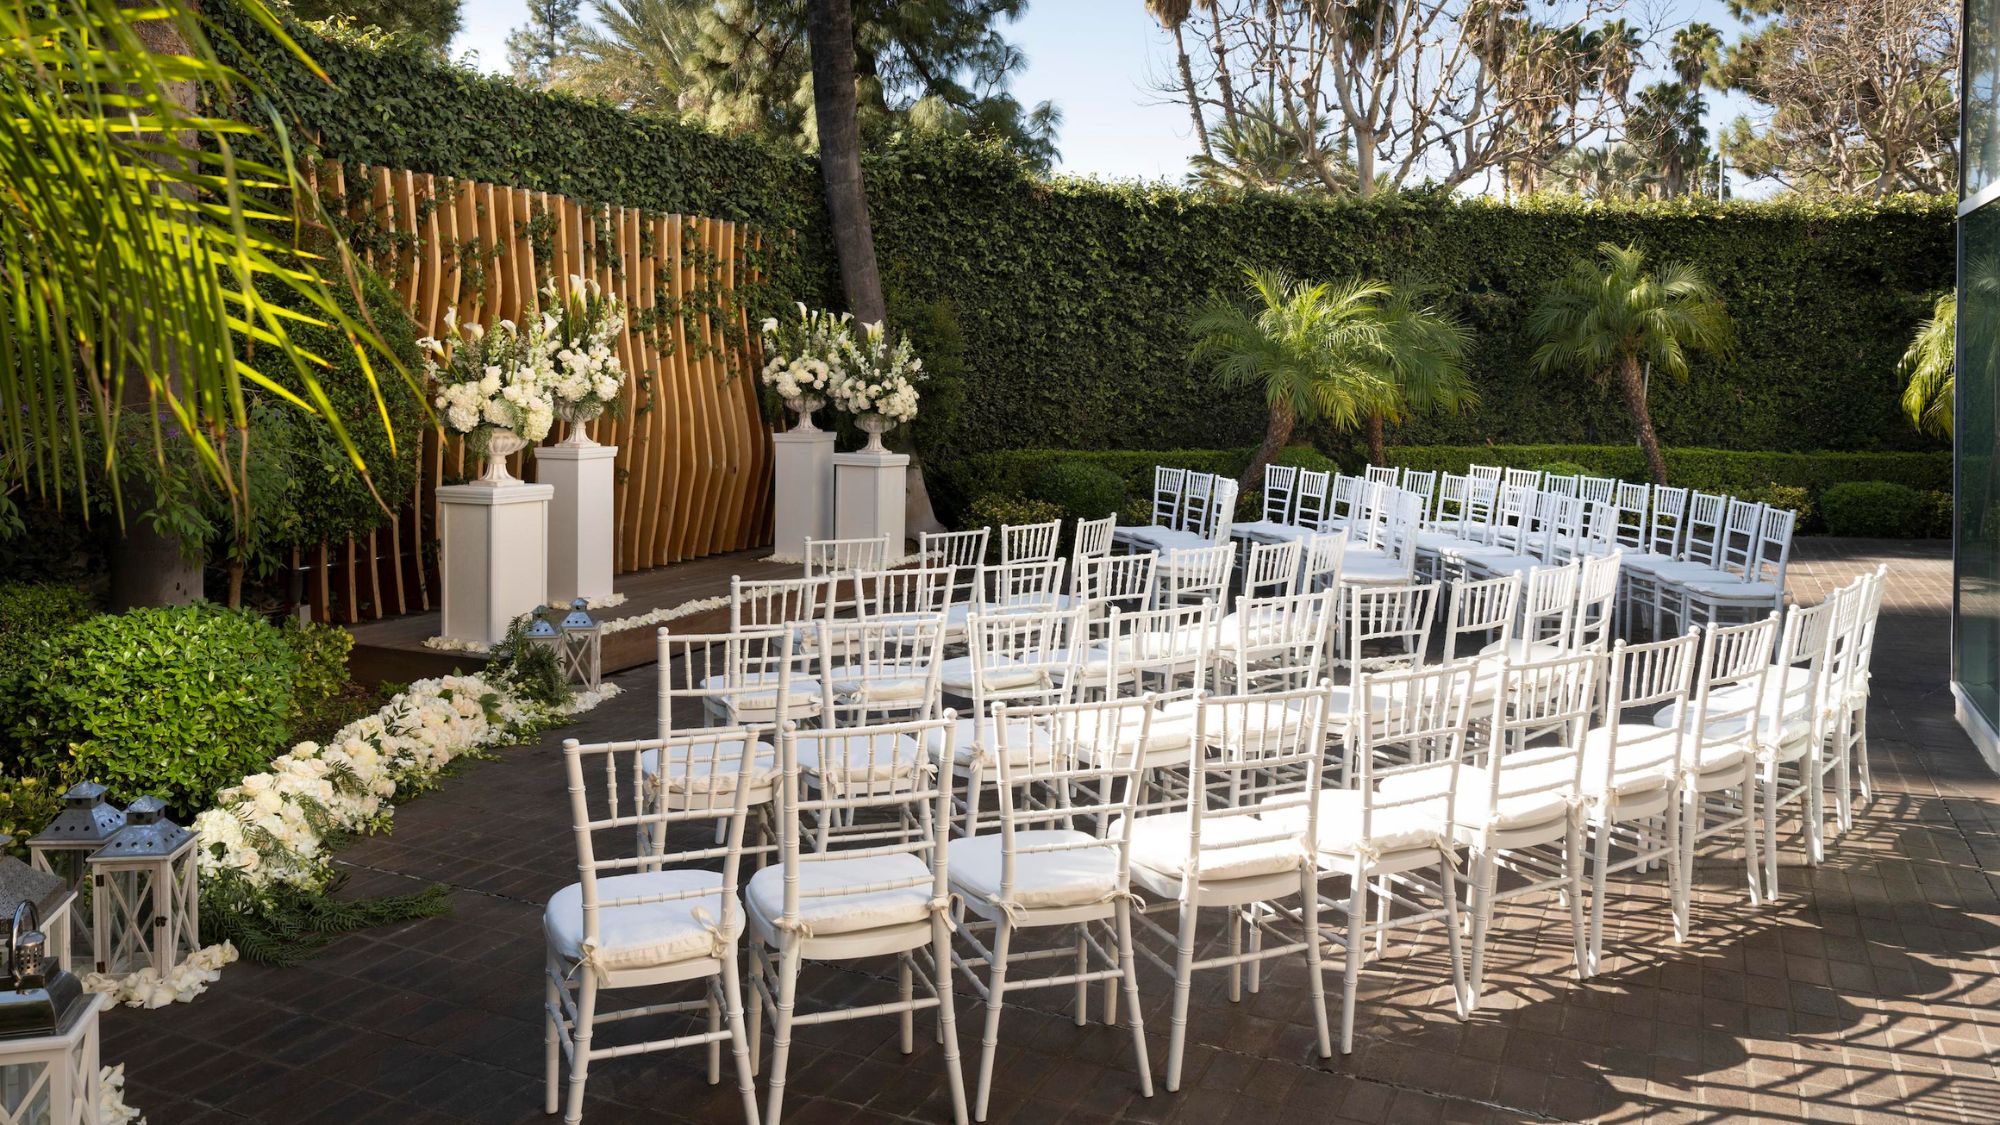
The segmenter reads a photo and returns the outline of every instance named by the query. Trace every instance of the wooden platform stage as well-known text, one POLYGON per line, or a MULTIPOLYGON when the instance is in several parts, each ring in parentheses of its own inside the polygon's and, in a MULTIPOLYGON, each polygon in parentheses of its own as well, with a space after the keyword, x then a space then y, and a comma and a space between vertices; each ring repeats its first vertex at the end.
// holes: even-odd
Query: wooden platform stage
MULTIPOLYGON (((701 599, 728 596, 732 576, 740 574, 747 578, 796 577, 798 566, 763 562, 772 552, 765 546, 617 576, 613 589, 627 598, 624 604, 592 612, 601 621, 631 617, 701 599)), ((349 663, 352 676, 361 683, 404 682, 461 671, 476 672, 486 661, 484 654, 440 651, 424 646, 425 639, 440 634, 441 614, 433 612, 406 615, 348 627, 356 642, 349 663)), ((607 674, 654 662, 657 624, 606 634, 603 645, 603 669, 607 674)), ((719 632, 728 630, 727 606, 674 619, 665 625, 677 632, 719 632)))

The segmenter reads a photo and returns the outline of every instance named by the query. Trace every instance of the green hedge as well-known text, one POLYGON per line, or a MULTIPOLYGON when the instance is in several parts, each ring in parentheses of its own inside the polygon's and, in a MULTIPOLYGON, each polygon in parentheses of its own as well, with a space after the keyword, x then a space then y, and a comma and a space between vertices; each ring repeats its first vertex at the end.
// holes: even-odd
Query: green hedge
MULTIPOLYGON (((1185 314, 1207 292, 1237 289, 1245 260, 1317 277, 1418 275, 1473 329, 1472 371, 1483 405, 1462 417, 1422 419, 1391 429, 1399 443, 1630 442, 1633 431, 1614 391, 1578 374, 1535 375, 1524 321, 1551 278, 1601 240, 1641 240, 1657 257, 1699 264, 1726 297, 1741 343, 1729 360, 1698 359, 1689 382, 1653 381, 1654 420, 1666 446, 1786 450, 1938 449, 1901 419, 1895 362, 1937 293, 1952 285, 1953 226, 1950 200, 1899 198, 1870 203, 1676 201, 1644 205, 1541 199, 1518 205, 1428 193, 1335 202, 1266 194, 1223 198, 1169 186, 1039 178, 999 148, 972 141, 925 139, 889 144, 864 162, 884 284, 910 308, 948 300, 962 333, 968 374, 962 408, 924 423, 926 461, 943 475, 958 456, 1033 445, 1097 449, 1244 446, 1259 436, 1264 406, 1255 392, 1221 394, 1186 364, 1185 314)), ((772 233, 768 290, 752 296, 754 318, 795 300, 827 304, 839 300, 818 177, 810 160, 753 143, 522 87, 439 63, 427 55, 301 35, 331 83, 284 59, 238 17, 224 16, 244 47, 233 54, 332 156, 571 194, 579 199, 729 217, 772 233)))

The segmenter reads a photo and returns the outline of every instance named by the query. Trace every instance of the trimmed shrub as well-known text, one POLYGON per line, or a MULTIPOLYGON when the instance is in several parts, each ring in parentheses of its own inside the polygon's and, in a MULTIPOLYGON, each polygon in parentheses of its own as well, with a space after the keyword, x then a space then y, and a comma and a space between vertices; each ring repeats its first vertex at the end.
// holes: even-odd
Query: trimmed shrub
POLYGON ((295 677, 290 725, 294 737, 309 737, 334 730, 360 715, 354 714, 360 701, 347 698, 349 686, 347 660, 353 644, 353 635, 336 626, 287 619, 283 631, 297 659, 298 669, 295 677))
POLYGON ((207 806, 214 792, 265 766, 288 743, 299 657, 285 633, 253 614, 199 602, 193 606, 135 610, 121 615, 100 615, 70 628, 20 677, 20 712, 12 727, 20 751, 11 773, 38 777, 56 789, 85 778, 105 784, 121 802, 148 793, 161 795, 183 816, 207 806))
POLYGON ((89 596, 81 588, 61 583, 0 583, 0 699, 12 697, 14 680, 31 664, 43 643, 89 617, 92 612, 89 596))
POLYGON ((1760 502, 1772 507, 1794 511, 1796 516, 1795 530, 1805 531, 1817 513, 1810 492, 1804 487, 1772 483, 1744 494, 1744 498, 1760 502))
POLYGON ((989 541, 989 549, 998 550, 997 529, 1002 525, 1022 525, 1062 519, 1064 513, 1061 508, 1047 501, 997 493, 990 493, 976 498, 970 506, 968 527, 988 526, 994 528, 996 538, 989 541))
POLYGON ((1072 519, 1093 519, 1119 512, 1128 492, 1125 480, 1106 467, 1088 462, 1064 460, 1050 463, 1037 475, 1031 496, 1057 505, 1072 519))
POLYGON ((1601 476, 1602 474, 1594 473, 1586 466, 1572 461, 1556 460, 1529 467, 1546 475, 1563 476, 1601 476))
POLYGON ((1887 481, 1844 482, 1828 488, 1820 499, 1827 533, 1835 536, 1879 538, 1907 538, 1919 532, 1925 519, 1921 494, 1907 486, 1887 481))
POLYGON ((1310 471, 1327 472, 1337 471, 1339 467, 1335 461, 1311 446, 1294 445, 1282 448, 1272 462, 1277 464, 1291 466, 1310 471))
POLYGON ((1923 512, 1922 533, 1927 538, 1953 539, 1953 520, 1954 514, 1953 497, 1951 491, 1927 490, 1922 495, 1923 512))

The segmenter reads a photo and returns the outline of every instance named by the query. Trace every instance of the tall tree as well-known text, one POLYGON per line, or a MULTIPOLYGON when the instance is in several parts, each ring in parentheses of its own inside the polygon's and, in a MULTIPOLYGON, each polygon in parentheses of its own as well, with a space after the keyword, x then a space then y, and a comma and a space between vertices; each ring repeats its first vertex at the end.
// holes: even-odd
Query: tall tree
POLYGON ((1328 3, 1278 3, 1271 0, 1216 0, 1212 6, 1190 8, 1189 25, 1207 31, 1212 54, 1208 70, 1179 78, 1177 91, 1197 104, 1219 108, 1226 119, 1263 116, 1272 128, 1288 130, 1327 190, 1372 194, 1380 183, 1395 188, 1428 180, 1452 188, 1499 176, 1526 183, 1577 143, 1618 122, 1624 88, 1636 65, 1635 32, 1612 16, 1623 0, 1582 0, 1555 8, 1552 19, 1529 18, 1524 0, 1340 0, 1328 3), (1313 132, 1320 121, 1332 125, 1322 136, 1313 132), (1254 81, 1234 82, 1231 75, 1253 75, 1254 81))
POLYGON ((704 0, 594 0, 595 25, 586 24, 573 38, 569 54, 556 62, 550 86, 610 102, 630 110, 676 114, 683 111, 696 85, 689 67, 702 12, 712 6, 704 0))
POLYGON ((1733 329, 1720 299, 1696 266, 1671 262, 1651 271, 1640 246, 1599 243, 1596 258, 1578 257, 1551 288, 1529 320, 1530 332, 1542 341, 1532 358, 1537 371, 1579 370, 1617 386, 1634 423, 1654 483, 1666 484, 1665 464, 1647 403, 1647 374, 1654 371, 1679 380, 1688 377, 1690 351, 1724 354, 1733 346, 1733 329))
POLYGON ((462 0, 291 0, 292 11, 301 18, 312 22, 346 17, 360 27, 375 27, 388 32, 413 35, 441 51, 447 47, 462 25, 462 0))
POLYGON ((528 22, 510 32, 506 40, 509 62, 516 80, 533 85, 541 85, 549 80, 557 63, 570 53, 582 25, 580 14, 581 0, 527 0, 528 22))
POLYGON ((1877 196, 1894 191, 1949 192, 1955 189, 1960 5, 1952 0, 1735 0, 1731 7, 1747 21, 1761 21, 1732 45, 1709 77, 1713 84, 1743 93, 1760 105, 1757 113, 1736 118, 1724 133, 1721 148, 1742 172, 1799 190, 1877 196))
POLYGON ((1698 90, 1678 82, 1661 82, 1650 85, 1640 92, 1626 119, 1626 140, 1654 171, 1658 195, 1669 198, 1684 195, 1699 183, 1699 174, 1707 159, 1707 131, 1701 120, 1707 105, 1698 90))
POLYGON ((821 174, 848 311, 864 325, 885 320, 886 308, 874 247, 860 160, 860 138, 858 129, 853 14, 850 0, 812 0, 809 6, 813 104, 819 138, 821 174))
MULTIPOLYGON (((1188 105, 1195 135, 1200 149, 1198 159, 1215 160, 1214 154, 1202 104, 1198 94, 1184 32, 1184 27, 1191 12, 1193 0, 1145 0, 1146 10, 1173 36, 1180 86, 1188 105)), ((1214 0, 1201 0, 1204 8, 1212 9, 1214 0)))

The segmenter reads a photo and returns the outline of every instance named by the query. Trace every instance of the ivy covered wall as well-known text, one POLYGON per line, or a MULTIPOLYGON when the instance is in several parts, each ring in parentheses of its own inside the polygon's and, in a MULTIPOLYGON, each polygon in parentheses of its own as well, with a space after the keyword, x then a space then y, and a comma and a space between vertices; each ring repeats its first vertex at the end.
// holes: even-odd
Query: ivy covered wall
MULTIPOLYGON (((1237 286, 1241 261, 1283 266, 1305 276, 1420 278, 1473 327, 1480 408, 1459 417, 1423 419, 1391 430, 1394 443, 1629 442, 1632 432, 1612 392, 1580 374, 1534 375, 1523 322, 1548 280, 1600 240, 1641 240, 1656 256, 1697 262, 1721 290, 1738 325, 1740 349, 1724 362, 1699 357, 1687 384, 1654 383, 1654 418, 1667 445, 1770 450, 1938 448, 1900 419, 1895 362, 1934 296, 1952 282, 1952 213, 1949 202, 1897 198, 1878 204, 1692 203, 1609 207, 1564 200, 1516 205, 1415 195, 1364 204, 1268 196, 1221 200, 1173 188, 1037 179, 996 149, 970 142, 918 141, 875 153, 867 162, 871 210, 892 308, 947 301, 963 341, 967 380, 956 416, 925 426, 932 457, 1026 445, 1092 448, 1215 447, 1248 443, 1261 431, 1261 403, 1249 394, 1221 400, 1184 360, 1187 309, 1209 290, 1237 286)), ((240 63, 293 110, 305 133, 329 156, 561 192, 583 199, 747 220, 778 236, 768 263, 771 302, 830 303, 838 293, 815 166, 797 156, 446 67, 421 54, 302 36, 333 81, 324 83, 233 22, 240 63)))

